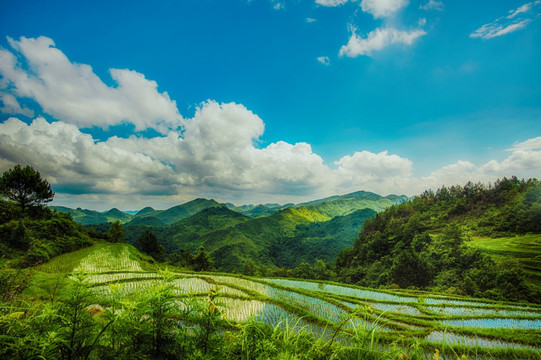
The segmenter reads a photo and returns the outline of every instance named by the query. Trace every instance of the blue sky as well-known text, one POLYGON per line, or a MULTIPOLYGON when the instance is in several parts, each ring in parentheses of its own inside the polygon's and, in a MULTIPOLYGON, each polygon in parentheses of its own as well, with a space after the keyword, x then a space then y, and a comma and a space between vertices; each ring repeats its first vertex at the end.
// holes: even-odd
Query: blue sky
POLYGON ((31 164, 50 181, 57 194, 55 203, 103 210, 108 208, 137 209, 148 205, 163 208, 201 196, 234 203, 295 202, 358 190, 413 195, 427 189, 473 181, 490 182, 502 176, 541 177, 541 1, 349 0, 244 0, 120 1, 0 1, 0 6, 0 171, 4 171, 17 163, 31 164))

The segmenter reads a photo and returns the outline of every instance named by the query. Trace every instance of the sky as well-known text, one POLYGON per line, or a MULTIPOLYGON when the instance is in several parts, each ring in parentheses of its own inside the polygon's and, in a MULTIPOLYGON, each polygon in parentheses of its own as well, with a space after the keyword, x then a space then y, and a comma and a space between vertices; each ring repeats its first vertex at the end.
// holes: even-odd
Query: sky
POLYGON ((383 194, 417 195, 425 190, 471 182, 491 183, 502 177, 541 178, 541 0, 476 0, 170 0, 142 1, 0 0, 0 172, 19 164, 34 166, 57 192, 53 205, 105 210, 115 207, 126 211, 150 206, 160 210, 200 197, 238 204, 302 202, 362 190, 383 194))

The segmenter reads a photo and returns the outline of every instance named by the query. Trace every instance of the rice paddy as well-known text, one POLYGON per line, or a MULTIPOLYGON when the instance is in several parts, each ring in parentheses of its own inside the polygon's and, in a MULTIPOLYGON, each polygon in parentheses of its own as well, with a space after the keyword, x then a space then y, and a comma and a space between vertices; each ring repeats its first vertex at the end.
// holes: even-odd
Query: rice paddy
POLYGON ((229 322, 241 324, 253 319, 266 323, 272 326, 287 326, 295 331, 308 331, 317 336, 332 337, 335 332, 341 332, 337 338, 351 338, 355 332, 375 329, 383 342, 380 346, 390 346, 394 343, 407 348, 419 343, 426 348, 456 347, 460 353, 470 348, 477 358, 484 358, 483 351, 491 358, 501 350, 508 354, 516 350, 520 359, 525 353, 541 359, 541 306, 527 304, 499 303, 466 298, 410 293, 403 291, 381 291, 333 283, 269 278, 262 279, 214 274, 171 272, 167 275, 157 272, 145 272, 138 262, 130 258, 128 248, 111 250, 107 247, 98 247, 81 258, 74 271, 87 274, 86 281, 96 293, 105 298, 119 289, 125 294, 141 292, 168 277, 177 297, 197 297, 202 301, 206 301, 206 295, 213 289, 217 290, 216 303, 223 317, 229 322))

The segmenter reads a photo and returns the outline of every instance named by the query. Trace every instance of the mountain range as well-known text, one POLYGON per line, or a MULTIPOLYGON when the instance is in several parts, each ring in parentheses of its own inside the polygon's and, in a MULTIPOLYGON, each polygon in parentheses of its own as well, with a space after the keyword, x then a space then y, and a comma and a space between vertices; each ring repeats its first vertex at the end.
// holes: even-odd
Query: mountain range
POLYGON ((109 225, 103 224, 118 221, 123 222, 128 242, 135 243, 144 230, 151 229, 169 255, 187 247, 193 250, 202 245, 212 255, 217 269, 225 271, 239 270, 247 262, 251 260, 264 266, 293 268, 303 262, 314 263, 317 258, 332 263, 340 251, 352 245, 366 219, 374 217, 376 213, 407 200, 406 196, 393 195, 385 197, 369 192, 360 191, 351 194, 330 197, 305 203, 284 205, 274 204, 237 206, 200 198, 165 210, 156 210, 150 207, 143 208, 133 215, 114 209, 105 212, 59 207, 51 207, 58 211, 70 213, 75 221, 85 225, 90 225, 105 232, 109 225))

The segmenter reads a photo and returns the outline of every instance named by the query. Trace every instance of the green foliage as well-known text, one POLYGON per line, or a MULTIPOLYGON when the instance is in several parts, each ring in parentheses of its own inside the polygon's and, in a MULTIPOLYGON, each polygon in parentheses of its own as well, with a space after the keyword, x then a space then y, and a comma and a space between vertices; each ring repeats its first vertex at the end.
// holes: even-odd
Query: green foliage
POLYGON ((88 234, 66 214, 54 212, 46 208, 42 208, 38 211, 33 211, 38 208, 30 208, 23 216, 16 221, 9 210, 15 210, 11 203, 0 200, 0 209, 6 209, 8 216, 0 221, 0 255, 13 259, 13 265, 32 266, 49 261, 52 257, 90 245, 92 241, 88 234))
POLYGON ((484 235, 496 236, 539 231, 539 223, 533 223, 540 200, 539 193, 540 183, 536 180, 521 181, 512 178, 499 180, 494 186, 486 187, 480 184, 469 183, 464 186, 443 187, 435 193, 428 191, 408 202, 393 206, 365 223, 361 232, 353 247, 342 252, 335 262, 339 280, 373 287, 398 285, 403 288, 426 288, 497 299, 539 301, 539 293, 526 285, 524 273, 512 262, 497 262, 479 250, 467 245, 469 237, 484 235))
POLYGON ((165 261, 165 252, 163 246, 159 243, 155 234, 151 231, 148 228, 139 238, 135 246, 142 252, 147 254, 151 256, 158 261, 161 262, 165 261))
POLYGON ((192 262, 192 266, 193 270, 198 271, 208 271, 212 269, 213 265, 213 261, 211 257, 205 250, 204 246, 199 246, 199 250, 195 256, 193 258, 192 262))
POLYGON ((28 165, 23 168, 21 165, 17 165, 12 169, 5 171, 0 178, 0 194, 4 197, 19 204, 23 213, 25 212, 26 208, 39 205, 52 201, 54 197, 54 193, 46 180, 41 178, 41 174, 28 165))
POLYGON ((124 242, 126 241, 124 229, 120 221, 115 221, 117 222, 112 223, 108 231, 108 240, 115 243, 124 242))

